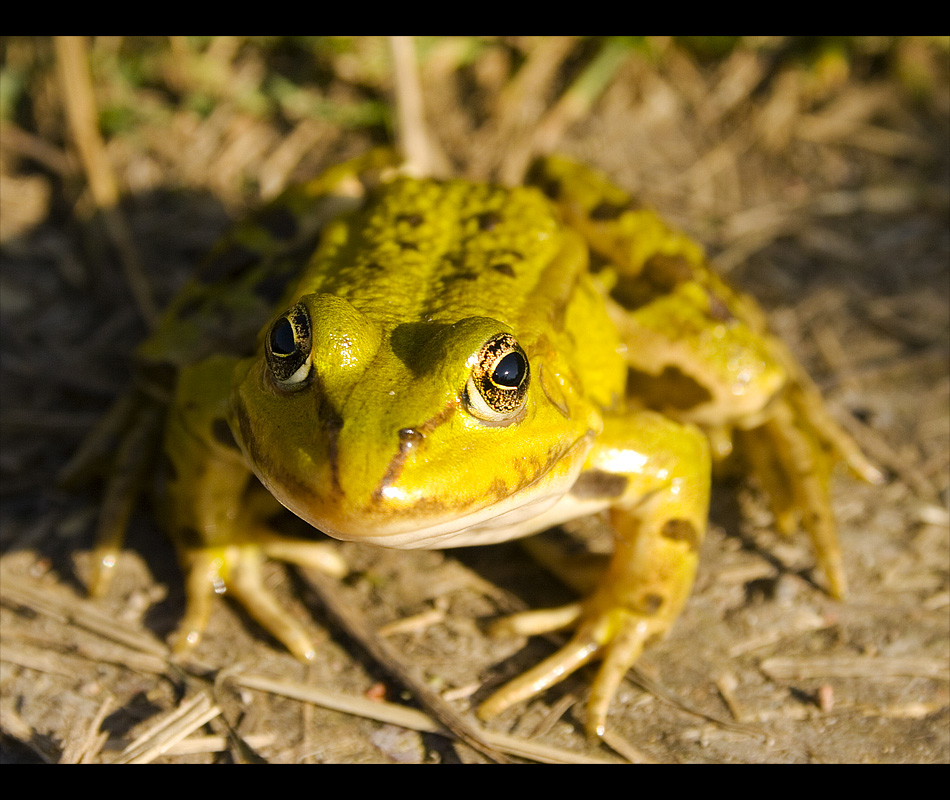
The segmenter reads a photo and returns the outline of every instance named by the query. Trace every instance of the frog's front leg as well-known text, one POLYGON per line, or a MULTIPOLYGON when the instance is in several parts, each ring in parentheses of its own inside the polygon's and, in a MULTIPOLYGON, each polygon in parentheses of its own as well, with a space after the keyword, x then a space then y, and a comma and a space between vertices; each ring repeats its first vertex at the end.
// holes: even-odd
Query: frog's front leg
POLYGON ((615 552, 598 589, 587 600, 558 609, 529 612, 505 619, 504 628, 527 636, 576 624, 576 630, 569 643, 537 666, 510 682, 480 705, 479 715, 486 719, 544 690, 592 659, 600 657, 603 661, 594 683, 589 703, 587 728, 591 734, 603 734, 608 707, 626 671, 636 661, 644 647, 669 631, 691 591, 707 522, 711 469, 707 438, 695 427, 676 423, 654 412, 647 411, 605 420, 605 430, 566 503, 591 504, 599 502, 610 507, 610 519, 615 535, 615 552))
POLYGON ((227 424, 227 401, 234 358, 213 357, 181 372, 165 433, 165 462, 157 489, 162 522, 175 542, 186 578, 186 609, 174 644, 179 652, 198 643, 207 625, 215 595, 229 591, 258 623, 303 661, 313 657, 311 636, 280 604, 264 584, 262 568, 265 558, 276 558, 342 576, 347 568, 330 544, 282 536, 269 527, 268 520, 284 509, 253 478, 227 424))

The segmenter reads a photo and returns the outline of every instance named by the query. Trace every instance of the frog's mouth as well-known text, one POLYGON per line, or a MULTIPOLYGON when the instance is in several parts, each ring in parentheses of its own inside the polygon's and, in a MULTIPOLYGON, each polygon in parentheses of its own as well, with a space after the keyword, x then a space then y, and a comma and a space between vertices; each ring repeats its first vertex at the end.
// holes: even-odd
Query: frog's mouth
POLYGON ((273 486, 268 487, 282 504, 320 530, 337 539, 364 542, 397 549, 429 549, 498 543, 537 532, 562 520, 549 521, 550 513, 576 482, 593 437, 586 434, 571 444, 529 481, 504 491, 498 483, 485 491, 485 501, 479 505, 457 504, 438 496, 438 486, 428 492, 406 492, 396 483, 390 484, 370 504, 354 513, 343 515, 320 513, 315 514, 303 495, 285 492, 285 487, 273 486))
MULTIPOLYGON (((321 477, 272 472, 267 463, 255 457, 253 443, 244 435, 241 443, 258 478, 286 508, 321 531, 337 539, 364 542, 397 549, 430 549, 495 543, 534 533, 562 520, 547 522, 550 511, 575 483, 594 438, 593 432, 588 432, 552 452, 547 461, 508 486, 500 478, 482 481, 480 486, 466 477, 464 467, 448 465, 436 469, 445 473, 447 479, 428 482, 413 475, 412 456, 401 455, 394 457, 373 491, 361 496, 347 491, 347 481, 338 482, 342 467, 325 464, 313 471, 321 477)), ((340 456, 333 453, 331 463, 340 456)))

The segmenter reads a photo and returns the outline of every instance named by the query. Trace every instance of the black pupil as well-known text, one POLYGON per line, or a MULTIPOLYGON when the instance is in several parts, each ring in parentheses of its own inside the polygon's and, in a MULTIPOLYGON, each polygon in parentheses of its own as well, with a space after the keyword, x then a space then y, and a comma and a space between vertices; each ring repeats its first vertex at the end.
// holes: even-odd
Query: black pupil
POLYGON ((295 350, 295 343, 293 327, 287 318, 285 318, 276 323, 272 330, 270 339, 272 353, 279 355, 287 355, 292 354, 295 350))
POLYGON ((519 352, 511 352, 499 361, 492 375, 492 380, 495 384, 506 387, 516 388, 520 385, 525 375, 526 363, 524 358, 519 352))

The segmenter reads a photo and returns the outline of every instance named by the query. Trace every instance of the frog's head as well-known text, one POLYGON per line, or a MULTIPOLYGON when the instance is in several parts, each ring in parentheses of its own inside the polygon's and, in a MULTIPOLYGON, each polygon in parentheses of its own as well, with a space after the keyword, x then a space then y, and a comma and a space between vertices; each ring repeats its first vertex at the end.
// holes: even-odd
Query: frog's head
POLYGON ((509 326, 488 317, 469 317, 450 324, 409 322, 385 329, 341 297, 313 293, 279 316, 264 333, 263 355, 243 361, 236 370, 231 404, 234 433, 254 472, 281 503, 319 529, 336 537, 405 548, 492 542, 509 536, 505 531, 553 504, 576 480, 599 423, 558 372, 553 349, 544 336, 517 335, 509 326))

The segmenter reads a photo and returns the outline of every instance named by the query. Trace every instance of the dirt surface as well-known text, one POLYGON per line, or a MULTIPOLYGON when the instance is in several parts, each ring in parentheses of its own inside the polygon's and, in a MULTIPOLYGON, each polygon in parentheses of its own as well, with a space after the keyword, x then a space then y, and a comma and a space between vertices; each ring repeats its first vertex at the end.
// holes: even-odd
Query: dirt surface
MULTIPOLYGON (((432 131, 452 173, 480 179, 511 179, 532 152, 555 149, 599 167, 704 244, 733 282, 759 298, 776 328, 821 386, 832 412, 889 476, 879 488, 839 475, 833 492, 851 595, 840 603, 822 593, 807 539, 778 537, 762 499, 742 483, 718 485, 695 593, 669 639, 648 650, 613 702, 610 746, 583 736, 588 669, 490 723, 490 729, 563 749, 562 758, 675 762, 950 762, 950 229, 950 88, 946 39, 815 41, 761 40, 711 46, 709 42, 521 39, 424 40, 423 93, 432 131), (584 96, 582 76, 591 64, 611 67, 601 85, 584 96)), ((132 349, 145 330, 116 246, 97 215, 89 168, 75 155, 49 39, 2 40, 0 383, 0 534, 0 722, 3 761, 112 761, 129 742, 196 698, 198 703, 189 752, 149 756, 160 761, 381 762, 476 762, 487 757, 456 740, 250 688, 250 675, 413 707, 419 698, 392 676, 406 671, 463 716, 493 688, 552 651, 549 641, 488 637, 486 624, 508 610, 569 602, 571 595, 513 544, 443 552, 396 552, 341 543, 352 575, 328 591, 371 630, 405 619, 375 658, 317 598, 305 575, 273 564, 268 573, 275 591, 314 630, 316 662, 302 666, 229 602, 218 603, 205 641, 190 656, 170 660, 164 644, 182 614, 183 588, 173 551, 144 506, 131 520, 126 550, 107 598, 93 601, 85 595, 99 492, 63 492, 55 476, 128 379, 132 349)), ((386 140, 391 88, 385 40, 103 40, 92 47, 98 113, 130 240, 160 307, 231 219, 295 180, 386 140)))

